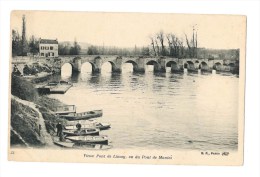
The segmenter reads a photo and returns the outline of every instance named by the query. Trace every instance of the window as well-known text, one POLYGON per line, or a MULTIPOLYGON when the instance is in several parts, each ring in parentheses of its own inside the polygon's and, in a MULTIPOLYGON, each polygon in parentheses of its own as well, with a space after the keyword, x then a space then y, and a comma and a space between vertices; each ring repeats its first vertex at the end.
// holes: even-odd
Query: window
POLYGON ((41 56, 44 56, 44 53, 41 53, 41 56))
POLYGON ((49 46, 48 48, 46 45, 45 50, 49 50, 49 46))
POLYGON ((45 47, 41 46, 41 50, 44 50, 44 48, 45 47))
POLYGON ((52 47, 51 45, 50 50, 53 50, 53 46, 52 47))

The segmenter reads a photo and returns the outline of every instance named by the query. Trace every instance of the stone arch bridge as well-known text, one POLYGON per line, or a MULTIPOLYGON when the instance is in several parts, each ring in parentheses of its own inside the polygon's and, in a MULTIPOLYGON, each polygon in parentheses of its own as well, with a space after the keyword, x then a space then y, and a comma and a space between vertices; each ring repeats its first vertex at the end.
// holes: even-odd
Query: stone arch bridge
MULTIPOLYGON (((201 71, 210 72, 214 69, 217 71, 232 71, 237 64, 236 60, 230 60, 216 59, 212 60, 206 59, 194 59, 196 58, 188 59, 190 58, 181 59, 165 57, 140 57, 134 56, 132 57, 108 55, 79 55, 77 56, 60 56, 57 58, 39 58, 33 59, 34 63, 36 61, 47 64, 52 67, 56 72, 60 72, 63 65, 67 63, 71 64, 73 72, 80 72, 83 64, 87 62, 91 64, 93 73, 100 73, 103 64, 109 62, 112 67, 112 72, 116 73, 120 73, 122 70, 122 65, 125 63, 131 63, 133 66, 133 72, 145 73, 145 65, 154 65, 154 72, 166 72, 166 68, 170 67, 172 72, 183 72, 185 68, 190 72, 196 72, 200 69, 201 71)), ((12 65, 16 65, 20 62, 14 63, 21 60, 13 59, 12 65)))
POLYGON ((93 73, 101 73, 101 68, 103 64, 109 62, 112 67, 112 72, 122 72, 122 65, 125 63, 131 63, 133 66, 133 71, 136 72, 145 73, 145 65, 154 65, 154 72, 166 72, 166 67, 171 67, 171 72, 182 72, 185 68, 189 71, 193 71, 195 72, 199 70, 211 72, 214 69, 218 71, 223 71, 228 69, 226 68, 232 69, 236 64, 234 60, 225 61, 221 59, 216 60, 202 59, 181 59, 165 57, 129 57, 113 56, 109 56, 95 55, 97 56, 89 55, 83 56, 60 56, 60 68, 67 63, 71 64, 73 72, 80 72, 83 64, 87 62, 91 64, 93 73))

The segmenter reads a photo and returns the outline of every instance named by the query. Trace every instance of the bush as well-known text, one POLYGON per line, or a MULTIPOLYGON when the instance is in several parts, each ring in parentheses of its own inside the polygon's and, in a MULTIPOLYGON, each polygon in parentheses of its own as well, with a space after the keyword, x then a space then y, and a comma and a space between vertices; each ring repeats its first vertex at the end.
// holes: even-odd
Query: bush
POLYGON ((21 99, 31 101, 36 101, 38 98, 38 93, 36 89, 34 88, 33 84, 20 77, 19 77, 12 75, 11 88, 11 94, 16 96, 20 98, 21 99))

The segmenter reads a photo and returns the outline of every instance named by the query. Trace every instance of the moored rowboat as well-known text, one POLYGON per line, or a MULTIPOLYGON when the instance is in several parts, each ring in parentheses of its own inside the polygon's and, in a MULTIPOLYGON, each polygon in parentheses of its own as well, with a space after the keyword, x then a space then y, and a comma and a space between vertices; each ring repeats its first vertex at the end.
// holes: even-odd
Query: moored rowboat
POLYGON ((71 141, 60 141, 56 140, 54 141, 53 142, 53 143, 61 147, 70 148, 75 147, 75 143, 71 141))
MULTIPOLYGON (((88 122, 90 123, 81 124, 81 128, 84 129, 90 128, 94 128, 102 130, 109 129, 111 126, 112 125, 108 123, 94 122, 88 122)), ((66 128, 64 129, 69 130, 75 130, 77 129, 76 125, 68 125, 64 127, 66 128)))
POLYGON ((103 114, 102 110, 92 110, 94 111, 90 111, 79 113, 70 113, 66 115, 62 115, 61 117, 66 119, 69 120, 86 120, 92 118, 101 117, 103 114))
POLYGON ((66 139, 64 141, 60 141, 58 137, 55 137, 53 142, 54 142, 55 145, 65 148, 72 148, 83 149, 100 150, 104 150, 112 148, 112 146, 111 145, 99 144, 82 144, 74 142, 70 140, 66 139))
POLYGON ((107 146, 108 142, 108 137, 106 136, 68 136, 70 137, 65 137, 68 139, 76 143, 77 144, 83 145, 84 144, 106 144, 107 146))
POLYGON ((91 128, 86 128, 88 129, 74 130, 64 130, 63 133, 68 136, 79 136, 94 135, 99 135, 99 129, 91 128))
POLYGON ((66 142, 56 141, 53 143, 61 147, 68 148, 86 149, 97 150, 102 150, 111 149, 112 147, 111 145, 99 144, 89 144, 79 145, 81 144, 76 145, 76 143, 72 142, 66 142))

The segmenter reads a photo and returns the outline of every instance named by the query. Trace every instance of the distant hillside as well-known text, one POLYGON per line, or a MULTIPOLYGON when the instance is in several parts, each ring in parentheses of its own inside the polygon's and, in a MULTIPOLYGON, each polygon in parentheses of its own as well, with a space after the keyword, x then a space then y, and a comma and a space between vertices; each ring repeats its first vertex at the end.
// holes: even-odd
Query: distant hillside
MULTIPOLYGON (((86 49, 87 50, 90 45, 91 47, 91 44, 89 43, 82 42, 78 42, 78 43, 81 47, 82 50, 86 49)), ((73 46, 74 41, 59 41, 59 44, 68 45, 73 46)))
POLYGON ((210 49, 202 48, 198 48, 198 58, 202 58, 217 59, 233 59, 235 60, 239 59, 239 49, 210 49))

